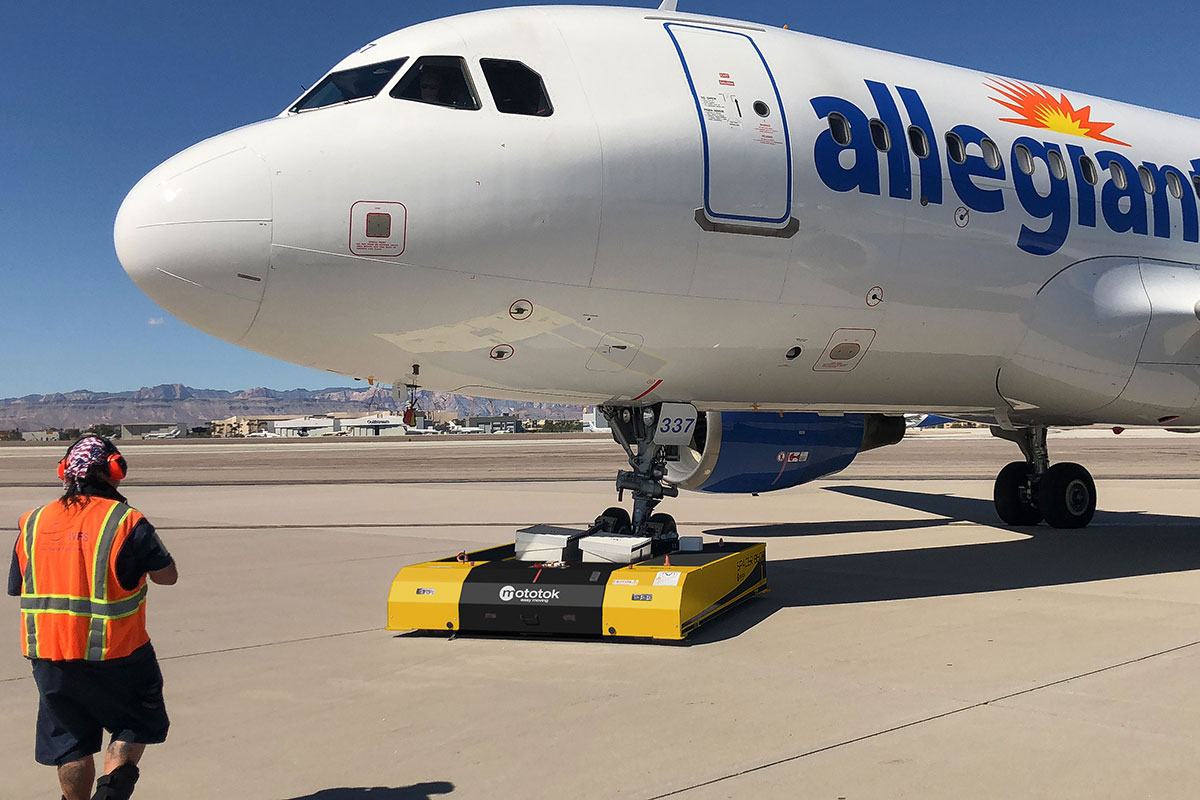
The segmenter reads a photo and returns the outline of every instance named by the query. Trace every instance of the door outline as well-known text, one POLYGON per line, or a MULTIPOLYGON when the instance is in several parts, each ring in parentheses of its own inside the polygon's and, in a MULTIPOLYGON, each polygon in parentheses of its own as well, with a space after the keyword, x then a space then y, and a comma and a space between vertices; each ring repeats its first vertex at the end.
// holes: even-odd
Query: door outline
POLYGON ((793 184, 792 150, 790 140, 790 131, 782 98, 772 71, 756 42, 748 34, 715 27, 669 22, 663 24, 675 48, 692 94, 702 135, 704 170, 704 213, 712 220, 724 220, 734 223, 756 223, 778 225, 789 221, 791 216, 793 184), (672 29, 673 27, 693 29, 746 38, 758 56, 772 88, 779 113, 784 136, 786 167, 787 171, 785 212, 779 218, 769 218, 717 213, 711 209, 710 194, 710 145, 707 127, 702 106, 692 75, 682 48, 672 29))

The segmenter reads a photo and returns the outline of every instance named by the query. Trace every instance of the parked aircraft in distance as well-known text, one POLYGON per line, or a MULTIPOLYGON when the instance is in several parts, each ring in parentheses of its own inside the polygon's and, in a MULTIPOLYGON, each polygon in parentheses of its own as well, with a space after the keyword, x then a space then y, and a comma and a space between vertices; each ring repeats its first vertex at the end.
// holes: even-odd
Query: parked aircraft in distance
POLYGON ((987 423, 1025 455, 999 471, 993 496, 999 516, 1008 524, 1083 527, 1096 509, 1095 482, 1078 463, 1051 463, 1045 434, 1049 425, 1200 426, 1200 122, 1008 77, 924 61, 754 23, 678 13, 671 2, 658 10, 561 6, 483 11, 412 26, 363 45, 274 118, 207 139, 166 161, 132 188, 115 221, 116 250, 128 274, 160 305, 197 328, 261 353, 332 372, 479 396, 602 406, 632 465, 617 481, 634 495, 633 515, 616 506, 600 514, 609 530, 669 534, 675 523, 654 506, 681 488, 718 492, 759 492, 795 486, 846 467, 859 451, 900 441, 909 410, 987 423))

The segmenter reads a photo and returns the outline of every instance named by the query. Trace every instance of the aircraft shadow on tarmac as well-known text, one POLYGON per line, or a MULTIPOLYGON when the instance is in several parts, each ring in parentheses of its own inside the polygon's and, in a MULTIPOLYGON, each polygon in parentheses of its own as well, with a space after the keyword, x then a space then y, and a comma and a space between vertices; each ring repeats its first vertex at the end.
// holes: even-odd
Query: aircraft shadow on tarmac
POLYGON ((432 800, 434 795, 444 795, 452 793, 455 788, 454 784, 446 781, 436 781, 417 784, 405 787, 390 788, 384 787, 330 788, 300 797, 290 798, 290 800, 432 800))
MULTIPOLYGON (((769 561, 770 592, 695 633, 690 643, 701 644, 735 637, 782 608, 859 603, 965 594, 1081 583, 1110 579, 1200 570, 1200 523, 1193 518, 1149 513, 1097 511, 1091 527, 1079 530, 1054 529, 1044 525, 1008 529, 1024 535, 1022 539, 883 552, 858 553, 769 561)), ((708 536, 759 538, 891 530, 920 528, 960 520, 1001 527, 990 500, 855 486, 835 486, 826 490, 939 515, 944 520, 924 520, 811 523, 718 528, 705 531, 708 536)))

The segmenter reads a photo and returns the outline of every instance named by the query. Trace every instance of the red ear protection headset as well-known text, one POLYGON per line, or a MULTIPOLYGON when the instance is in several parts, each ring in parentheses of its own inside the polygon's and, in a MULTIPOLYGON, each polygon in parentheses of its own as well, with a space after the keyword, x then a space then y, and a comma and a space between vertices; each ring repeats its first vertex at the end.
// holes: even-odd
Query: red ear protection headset
MULTIPOLYGON (((101 439, 104 443, 106 452, 108 453, 105 474, 111 481, 121 481, 127 476, 127 462, 110 440, 103 437, 95 437, 101 439)), ((86 438, 92 438, 88 435, 76 440, 68 449, 67 454, 58 462, 57 473, 60 480, 66 480, 65 472, 71 450, 81 441, 86 438)))

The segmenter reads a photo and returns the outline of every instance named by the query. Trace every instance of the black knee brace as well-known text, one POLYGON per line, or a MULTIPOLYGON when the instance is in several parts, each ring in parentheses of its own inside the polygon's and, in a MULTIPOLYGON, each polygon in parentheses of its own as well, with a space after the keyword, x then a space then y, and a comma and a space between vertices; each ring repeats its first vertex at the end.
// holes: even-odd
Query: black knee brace
POLYGON ((123 764, 112 772, 99 778, 96 785, 96 791, 93 795, 92 800, 129 800, 132 794, 140 773, 138 767, 133 764, 123 764))

